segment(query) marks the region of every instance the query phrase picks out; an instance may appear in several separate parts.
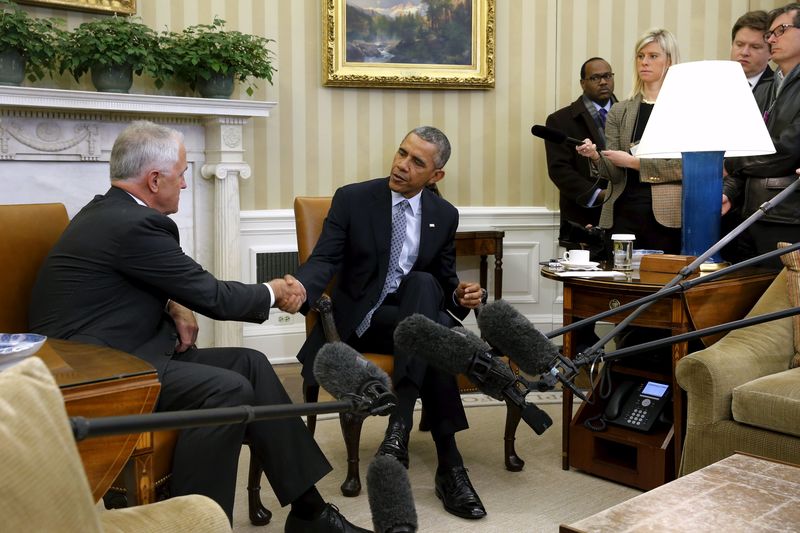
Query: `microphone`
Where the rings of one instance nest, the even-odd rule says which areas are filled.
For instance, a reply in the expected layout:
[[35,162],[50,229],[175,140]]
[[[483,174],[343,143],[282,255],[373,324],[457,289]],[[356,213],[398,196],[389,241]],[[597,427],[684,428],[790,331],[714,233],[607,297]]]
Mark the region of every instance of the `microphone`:
[[533,135],[556,144],[561,144],[565,143],[576,146],[582,145],[585,141],[568,136],[562,132],[545,126],[535,125],[530,129]]
[[524,378],[515,375],[507,365],[499,359],[491,355],[492,348],[471,332],[460,328],[452,330],[421,315],[415,314],[399,322],[394,334],[395,349],[413,356],[420,357],[437,368],[450,374],[464,374],[484,393],[494,398],[514,405],[521,410],[522,419],[539,435],[552,425],[552,419],[548,415],[533,404],[526,402],[525,397],[530,390],[529,384]]
[[354,399],[359,405],[357,411],[366,414],[384,416],[388,415],[396,404],[397,400],[391,389],[390,378],[383,370],[365,358],[351,347],[343,342],[325,343],[319,351],[314,361],[313,374],[321,386],[339,400]]
[[368,499],[375,533],[415,533],[418,528],[417,516],[410,483],[407,471],[397,459],[387,455],[377,455],[368,467],[366,477],[367,483]]
[[481,332],[489,343],[519,366],[521,370],[531,375],[542,375],[542,380],[538,385],[540,390],[552,390],[557,380],[569,387],[571,391],[583,400],[588,401],[584,394],[571,381],[578,372],[578,367],[569,359],[560,354],[556,346],[514,307],[504,300],[497,300],[483,305],[477,320]]

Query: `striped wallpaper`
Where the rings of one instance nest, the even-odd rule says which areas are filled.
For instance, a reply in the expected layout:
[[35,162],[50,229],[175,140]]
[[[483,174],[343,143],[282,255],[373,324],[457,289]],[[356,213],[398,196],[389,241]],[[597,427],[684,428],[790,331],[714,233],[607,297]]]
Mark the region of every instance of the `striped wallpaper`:
[[[665,27],[677,34],[683,61],[728,58],[731,26],[736,17],[751,9],[771,9],[785,3],[777,0],[510,0],[496,0],[496,88],[489,90],[413,90],[323,87],[321,82],[322,16],[325,0],[137,0],[137,12],[152,28],[179,30],[191,24],[210,22],[216,13],[228,21],[229,28],[263,35],[276,40],[277,70],[273,87],[262,83],[253,98],[278,102],[272,118],[254,120],[248,131],[246,146],[254,175],[242,185],[242,210],[290,208],[296,195],[328,195],[343,184],[386,174],[394,151],[404,133],[420,124],[437,125],[449,135],[454,148],[446,179],[440,183],[443,194],[457,206],[544,206],[557,209],[557,194],[547,177],[543,144],[529,133],[531,124],[542,123],[550,112],[569,103],[580,93],[578,67],[588,57],[599,55],[610,61],[616,74],[616,94],[623,99],[631,89],[633,43],[643,31],[655,26]],[[97,15],[61,10],[25,7],[40,14],[65,17],[70,27]],[[142,79],[133,87],[136,92],[156,92]],[[75,82],[65,77],[57,82],[61,88],[78,88]]]

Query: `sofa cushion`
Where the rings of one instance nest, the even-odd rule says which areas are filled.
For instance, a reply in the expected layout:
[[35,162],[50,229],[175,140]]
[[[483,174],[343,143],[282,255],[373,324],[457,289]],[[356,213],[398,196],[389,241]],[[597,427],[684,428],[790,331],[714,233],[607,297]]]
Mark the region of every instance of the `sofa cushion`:
[[800,367],[773,374],[767,375],[733,388],[732,413],[735,421],[753,426],[796,436],[800,436]]
[[[796,307],[800,306],[800,251],[796,250],[795,251],[782,255],[781,260],[787,270],[787,290],[791,306]],[[793,316],[794,353],[790,361],[789,368],[793,368],[800,367],[800,315]],[[790,243],[784,242],[779,242],[778,249],[790,246]]]

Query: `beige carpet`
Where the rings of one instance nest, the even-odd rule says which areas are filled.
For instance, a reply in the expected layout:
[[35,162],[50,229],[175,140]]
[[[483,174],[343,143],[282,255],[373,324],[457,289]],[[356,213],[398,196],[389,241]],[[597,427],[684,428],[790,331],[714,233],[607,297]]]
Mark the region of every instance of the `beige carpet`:
[[[470,428],[458,434],[457,440],[471,479],[487,510],[489,516],[477,521],[461,519],[446,513],[434,493],[433,477],[436,466],[435,448],[429,434],[413,430],[411,436],[409,473],[417,511],[420,532],[458,531],[462,533],[477,532],[557,532],[559,524],[573,522],[638,495],[640,491],[573,470],[561,470],[561,408],[560,393],[533,393],[527,398],[547,411],[555,423],[540,437],[522,422],[517,433],[517,453],[527,462],[522,472],[515,473],[506,471],[503,464],[503,434],[505,407],[480,394],[464,396]],[[382,438],[388,419],[372,417],[365,422],[360,447],[362,492],[357,498],[342,497],[339,487],[344,478],[346,459],[337,417],[318,422],[316,439],[335,469],[317,485],[326,500],[336,504],[349,520],[363,527],[372,528],[365,477],[367,466]],[[262,501],[273,513],[272,522],[264,527],[251,526],[247,517],[246,487],[248,452],[245,446],[241,456],[234,522],[234,532],[282,532],[288,508],[280,508],[266,481],[262,482]]]

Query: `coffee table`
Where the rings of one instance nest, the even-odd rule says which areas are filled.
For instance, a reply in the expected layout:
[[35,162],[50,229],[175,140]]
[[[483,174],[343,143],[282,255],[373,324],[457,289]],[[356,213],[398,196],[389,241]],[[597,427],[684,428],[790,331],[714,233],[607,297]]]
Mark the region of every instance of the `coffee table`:
[[729,531],[755,533],[800,530],[800,467],[744,454],[736,454],[596,514],[569,525],[560,525],[559,533],[616,533],[638,531],[678,532],[714,532]]

